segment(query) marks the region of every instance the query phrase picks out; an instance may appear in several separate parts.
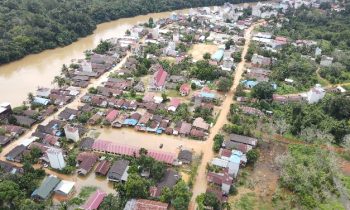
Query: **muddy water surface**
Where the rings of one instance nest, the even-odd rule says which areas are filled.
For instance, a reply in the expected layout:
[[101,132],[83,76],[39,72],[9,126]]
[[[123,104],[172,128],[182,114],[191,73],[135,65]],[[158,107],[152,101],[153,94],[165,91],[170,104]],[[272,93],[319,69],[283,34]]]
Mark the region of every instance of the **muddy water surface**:
[[[26,98],[29,92],[34,92],[38,86],[50,86],[52,81],[55,76],[60,74],[60,70],[63,64],[69,64],[72,59],[84,58],[84,51],[95,48],[101,39],[103,40],[115,37],[122,37],[127,29],[131,28],[134,25],[148,21],[149,17],[156,19],[169,17],[172,12],[164,12],[162,13],[154,13],[146,15],[138,16],[131,18],[126,18],[98,25],[93,34],[79,40],[68,46],[45,51],[38,54],[30,55],[20,60],[4,65],[0,66],[0,102],[4,101],[9,102],[14,106],[20,105]],[[183,12],[187,12],[187,10],[179,10]]]

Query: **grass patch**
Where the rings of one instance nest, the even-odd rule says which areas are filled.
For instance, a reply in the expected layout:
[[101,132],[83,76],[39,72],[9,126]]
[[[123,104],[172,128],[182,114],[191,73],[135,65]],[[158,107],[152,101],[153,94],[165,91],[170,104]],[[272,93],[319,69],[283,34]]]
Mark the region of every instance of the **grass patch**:
[[348,91],[350,91],[350,84],[346,85],[341,85],[342,87]]
[[248,194],[244,194],[238,201],[233,204],[233,209],[246,210],[251,210],[256,208],[256,204],[257,200],[255,194],[256,193],[246,193]]
[[334,200],[324,204],[320,204],[319,209],[322,210],[346,210],[343,206],[339,201]]
[[199,154],[201,155],[195,157],[192,162],[190,170],[190,175],[188,183],[189,187],[192,188],[195,181],[196,175],[197,177],[198,168],[201,162],[203,155],[203,153]]
[[166,93],[167,96],[170,97],[180,97],[180,95],[178,91],[176,90],[167,90]]
[[92,186],[86,186],[82,188],[78,196],[73,198],[70,201],[69,199],[68,205],[82,205],[89,197],[94,191],[96,191],[97,188]]
[[296,93],[301,92],[298,89],[293,86],[282,83],[283,84],[280,84],[277,88],[276,93],[282,95]]
[[347,191],[350,196],[350,176],[343,176],[341,179],[344,185],[347,190]]

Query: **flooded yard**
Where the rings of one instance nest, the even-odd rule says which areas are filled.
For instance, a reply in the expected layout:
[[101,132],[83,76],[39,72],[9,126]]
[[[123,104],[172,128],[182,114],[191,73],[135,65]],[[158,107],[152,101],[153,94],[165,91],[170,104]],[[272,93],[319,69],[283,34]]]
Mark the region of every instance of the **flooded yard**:
[[206,53],[214,54],[218,49],[218,46],[213,44],[209,44],[202,43],[198,44],[194,44],[192,48],[189,52],[189,54],[191,54],[194,60],[201,60],[203,59],[203,55]]

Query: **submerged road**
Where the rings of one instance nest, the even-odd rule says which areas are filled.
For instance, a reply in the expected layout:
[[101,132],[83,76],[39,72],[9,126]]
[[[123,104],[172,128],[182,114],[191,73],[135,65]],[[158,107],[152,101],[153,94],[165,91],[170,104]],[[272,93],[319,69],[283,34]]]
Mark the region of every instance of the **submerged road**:
[[227,122],[227,115],[229,114],[230,106],[234,101],[233,99],[236,91],[237,86],[238,86],[244,71],[244,67],[246,62],[245,59],[251,40],[252,32],[257,25],[262,23],[255,23],[245,31],[244,37],[246,41],[242,52],[242,58],[241,62],[237,66],[234,78],[233,85],[229,91],[221,107],[221,111],[218,118],[216,123],[213,128],[211,128],[209,137],[203,146],[202,149],[203,154],[202,161],[198,169],[197,175],[195,183],[193,187],[193,193],[190,205],[190,209],[192,210],[196,209],[196,204],[195,200],[198,195],[205,192],[207,188],[206,167],[207,163],[211,161],[214,157],[214,153],[212,150],[215,135],[219,134],[222,128]]

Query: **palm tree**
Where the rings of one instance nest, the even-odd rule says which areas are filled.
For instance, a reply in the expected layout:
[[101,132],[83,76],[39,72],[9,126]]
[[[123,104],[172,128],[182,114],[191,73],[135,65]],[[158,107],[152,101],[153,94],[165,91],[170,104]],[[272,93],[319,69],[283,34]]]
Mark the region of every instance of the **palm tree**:
[[66,82],[64,78],[59,76],[55,76],[53,81],[52,84],[56,84],[61,88],[65,83]]
[[32,103],[34,99],[34,97],[33,93],[30,92],[30,94],[29,92],[27,98],[30,103]]
[[61,69],[61,74],[66,76],[66,78],[69,74],[69,69],[68,68],[64,63]]

